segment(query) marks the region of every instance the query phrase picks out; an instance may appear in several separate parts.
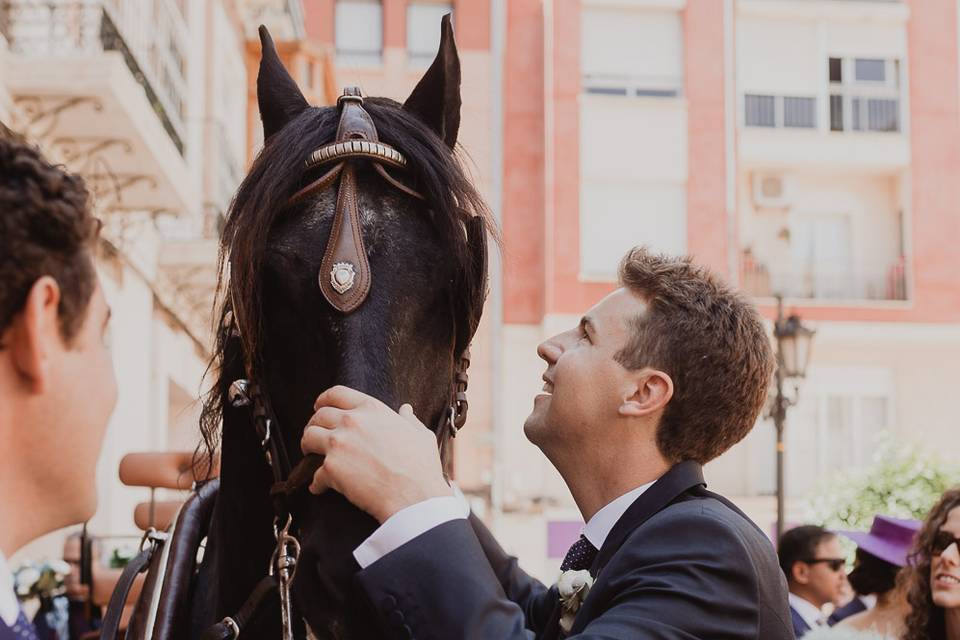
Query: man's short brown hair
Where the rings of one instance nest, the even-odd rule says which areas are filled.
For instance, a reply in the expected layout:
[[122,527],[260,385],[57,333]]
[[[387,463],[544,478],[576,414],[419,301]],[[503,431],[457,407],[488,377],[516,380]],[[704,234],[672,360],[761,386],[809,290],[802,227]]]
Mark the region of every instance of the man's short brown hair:
[[46,162],[39,151],[8,131],[0,131],[0,336],[22,309],[33,285],[42,276],[51,276],[58,282],[61,294],[58,310],[61,333],[68,343],[82,325],[97,281],[90,249],[100,227],[88,208],[88,194],[82,179]]
[[619,269],[620,284],[645,300],[649,312],[634,319],[631,337],[617,356],[618,361],[630,370],[652,367],[667,373],[674,382],[674,394],[666,407],[657,431],[657,443],[661,454],[671,461],[694,460],[702,464],[714,459],[745,437],[754,425],[764,403],[775,362],[767,334],[755,307],[705,269],[692,263],[691,259],[655,255],[638,246],[622,259]]

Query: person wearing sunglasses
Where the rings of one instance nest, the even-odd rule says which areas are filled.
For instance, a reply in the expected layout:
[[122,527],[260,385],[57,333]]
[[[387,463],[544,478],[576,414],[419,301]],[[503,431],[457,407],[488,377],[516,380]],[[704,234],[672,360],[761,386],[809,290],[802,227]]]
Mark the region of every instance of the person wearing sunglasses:
[[827,603],[839,604],[846,581],[844,570],[845,559],[836,534],[819,526],[805,525],[787,531],[780,538],[778,546],[779,563],[787,579],[789,591],[788,597],[795,636],[799,639],[812,629],[827,625],[827,619],[822,610]]
[[[874,518],[870,531],[842,531],[837,533],[857,543],[855,567],[848,577],[848,581],[858,595],[851,603],[830,617],[831,624],[844,612],[859,607],[860,611],[843,618],[834,627],[814,629],[803,640],[896,640],[902,637],[909,608],[904,587],[900,578],[907,563],[907,556],[921,523],[915,520],[907,520],[878,515]],[[869,607],[864,599],[873,600]]]
[[960,487],[945,492],[939,501],[931,510],[923,524],[910,557],[911,565],[907,583],[907,596],[911,611],[907,618],[905,640],[960,640]]

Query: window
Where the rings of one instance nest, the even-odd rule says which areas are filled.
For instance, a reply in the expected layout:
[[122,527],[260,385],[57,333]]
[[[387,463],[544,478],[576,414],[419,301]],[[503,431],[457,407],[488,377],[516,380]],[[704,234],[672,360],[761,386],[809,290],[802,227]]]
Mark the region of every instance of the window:
[[775,96],[761,95],[745,95],[746,121],[746,126],[763,127],[776,127],[775,106]]
[[437,52],[440,40],[440,26],[442,17],[447,14],[452,14],[453,9],[451,3],[417,2],[411,2],[407,9],[407,48],[408,60],[411,64],[427,66],[431,63]]
[[797,97],[783,96],[783,127],[810,128],[815,128],[816,124],[816,98]]
[[859,82],[885,82],[885,61],[878,59],[855,59],[855,80]]
[[[816,487],[820,479],[860,468],[870,463],[884,432],[891,430],[895,419],[893,374],[890,369],[868,366],[820,366],[812,365],[801,389],[797,405],[791,410],[785,432],[786,458],[786,489],[789,496],[803,496]],[[770,423],[759,423],[747,438],[750,451],[753,490],[759,494],[772,494],[775,489],[774,444],[775,431]]]
[[839,58],[829,58],[829,81],[832,83],[838,83],[842,82],[842,60]]
[[761,95],[745,94],[745,125],[749,127],[757,127],[816,128],[816,99],[810,97]]
[[380,64],[382,57],[383,26],[382,5],[378,0],[337,0],[335,7],[335,34],[337,61],[344,64],[367,65]]
[[844,131],[843,106],[843,95],[830,95],[830,127],[831,131]]
[[677,11],[590,6],[583,8],[581,23],[581,61],[582,85],[586,93],[604,95],[667,98],[681,95],[683,74],[682,67],[683,34],[680,15]]
[[900,130],[900,110],[899,61],[870,58],[829,58],[830,100],[830,131],[859,131],[896,132]]
[[852,265],[853,247],[852,224],[849,214],[817,214],[811,215],[797,214],[790,223],[791,273],[779,273],[777,288],[789,297],[823,299],[856,299],[861,297],[859,290],[862,280],[854,275]]

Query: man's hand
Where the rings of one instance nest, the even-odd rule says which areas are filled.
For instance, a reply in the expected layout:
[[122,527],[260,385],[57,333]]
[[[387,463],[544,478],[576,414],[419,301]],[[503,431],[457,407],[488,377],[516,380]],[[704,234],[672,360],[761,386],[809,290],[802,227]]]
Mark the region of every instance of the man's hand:
[[400,510],[430,498],[452,495],[452,490],[443,477],[435,435],[416,418],[409,404],[402,405],[398,413],[371,396],[344,386],[336,386],[322,393],[315,402],[315,411],[304,432],[301,443],[302,452],[326,455],[324,462],[315,474],[309,491],[318,495],[330,487],[342,494],[356,506],[370,514],[381,523]]

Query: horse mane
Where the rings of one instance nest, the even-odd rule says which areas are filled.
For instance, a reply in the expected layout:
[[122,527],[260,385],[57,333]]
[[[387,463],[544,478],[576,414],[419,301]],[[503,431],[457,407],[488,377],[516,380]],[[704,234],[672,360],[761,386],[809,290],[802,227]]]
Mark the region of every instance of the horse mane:
[[[257,372],[262,361],[261,289],[260,273],[272,229],[278,219],[305,205],[286,206],[289,199],[316,171],[307,171],[305,161],[311,152],[333,141],[339,121],[339,110],[334,107],[309,107],[269,138],[242,182],[229,208],[227,219],[220,241],[217,284],[213,316],[216,320],[214,349],[204,377],[214,379],[203,399],[200,426],[202,441],[197,447],[195,462],[211,463],[219,447],[225,389],[232,381],[222,379],[230,331],[223,326],[226,315],[232,312],[235,324],[239,329],[248,371]],[[488,208],[466,174],[457,155],[428,127],[394,100],[383,98],[365,98],[363,106],[375,123],[379,139],[399,150],[406,156],[412,184],[426,199],[425,210],[455,265],[454,287],[461,291],[471,292],[487,286],[485,281],[480,281],[471,265],[474,258],[467,238],[466,225],[472,218],[481,218],[487,233],[499,244],[499,236]]]

